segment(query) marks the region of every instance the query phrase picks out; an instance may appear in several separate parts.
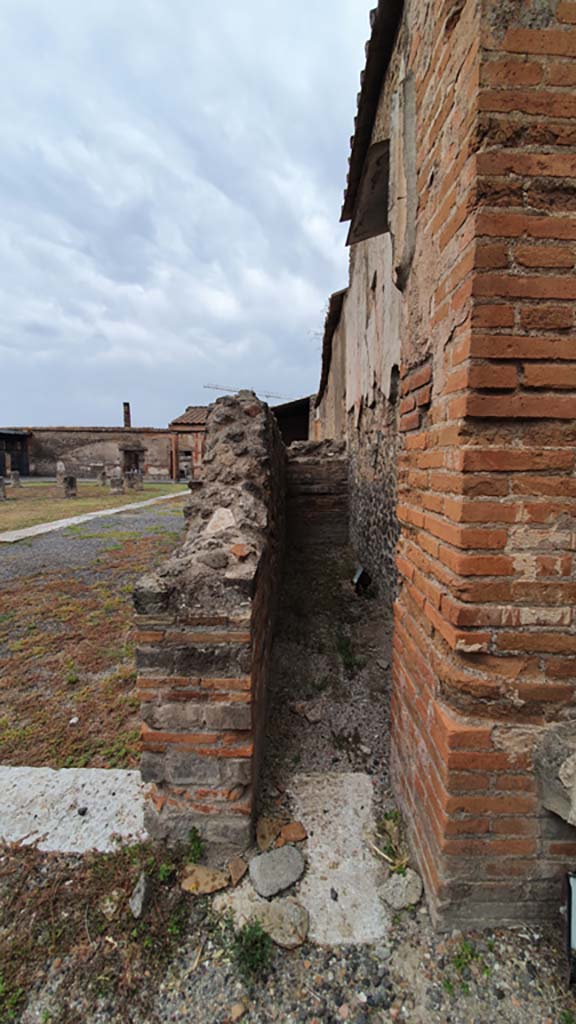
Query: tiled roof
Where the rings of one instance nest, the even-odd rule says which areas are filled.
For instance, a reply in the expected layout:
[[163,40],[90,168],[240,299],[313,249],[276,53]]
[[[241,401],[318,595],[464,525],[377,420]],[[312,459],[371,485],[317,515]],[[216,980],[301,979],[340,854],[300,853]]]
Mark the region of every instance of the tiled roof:
[[363,173],[366,155],[370,146],[375,118],[382,86],[391,58],[404,4],[402,0],[378,0],[378,6],[369,14],[372,33],[365,49],[366,55],[365,68],[361,75],[361,88],[358,96],[356,117],[354,123],[354,134],[351,140],[351,148],[347,181],[341,215],[341,221],[349,221],[353,215],[358,191]]
[[188,425],[192,426],[203,425],[206,423],[209,406],[188,406],[183,414],[170,422],[170,427],[182,425]]

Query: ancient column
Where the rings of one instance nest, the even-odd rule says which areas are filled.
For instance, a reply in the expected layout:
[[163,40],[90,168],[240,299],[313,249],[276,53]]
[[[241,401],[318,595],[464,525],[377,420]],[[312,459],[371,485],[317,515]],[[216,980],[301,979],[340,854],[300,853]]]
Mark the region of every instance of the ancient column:
[[65,498],[77,498],[77,477],[70,475],[65,475],[63,481],[63,490]]
[[115,466],[111,473],[110,480],[110,493],[115,494],[124,493],[124,479],[122,475],[122,472],[119,466]]

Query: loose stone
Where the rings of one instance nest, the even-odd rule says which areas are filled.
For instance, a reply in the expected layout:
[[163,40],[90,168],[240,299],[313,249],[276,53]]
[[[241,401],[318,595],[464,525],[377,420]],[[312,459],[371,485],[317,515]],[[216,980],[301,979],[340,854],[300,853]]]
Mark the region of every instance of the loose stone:
[[305,866],[304,858],[298,849],[292,846],[285,846],[256,857],[250,862],[249,871],[252,884],[257,893],[263,897],[267,898],[271,897],[293,885],[303,874]]
[[263,928],[270,936],[274,943],[283,948],[288,949],[296,948],[304,942],[308,934],[309,926],[309,916],[304,907],[293,898],[289,897],[272,902],[258,910],[258,918]]
[[247,872],[248,866],[245,860],[240,857],[234,857],[228,864],[228,870],[230,874],[231,881],[233,886],[236,887]]
[[145,872],[141,872],[135,887],[129,900],[129,907],[132,914],[135,919],[139,919],[143,911],[147,894],[147,881]]
[[384,899],[394,910],[401,910],[418,903],[422,895],[422,882],[419,875],[408,867],[404,874],[393,874],[384,882],[381,892]]
[[182,881],[181,886],[183,890],[192,894],[210,894],[227,887],[229,883],[229,876],[228,872],[200,865],[191,865],[186,865],[185,872],[185,876]]
[[282,830],[283,824],[281,820],[273,818],[268,818],[262,817],[257,821],[256,835],[257,845],[261,852],[268,851]]
[[281,834],[281,838],[286,842],[300,842],[307,839],[307,832],[301,822],[292,822],[282,827]]

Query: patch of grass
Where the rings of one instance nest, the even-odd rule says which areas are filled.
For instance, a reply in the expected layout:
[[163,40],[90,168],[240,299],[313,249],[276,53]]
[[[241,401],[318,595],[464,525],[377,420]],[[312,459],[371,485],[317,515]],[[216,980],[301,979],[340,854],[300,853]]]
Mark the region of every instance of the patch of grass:
[[468,940],[464,939],[452,959],[452,962],[456,970],[460,973],[474,961],[479,959],[479,954],[472,943]]
[[80,680],[78,672],[75,666],[73,661],[68,663],[68,669],[66,677],[66,681],[67,685],[72,686],[76,685]]
[[174,879],[176,868],[175,864],[171,861],[162,861],[158,866],[158,876],[160,883],[167,884]]
[[442,987],[446,993],[452,996],[455,994],[455,987],[453,981],[447,977],[442,980]]
[[[11,491],[8,501],[2,503],[0,514],[0,531],[19,529],[104,509],[114,508],[163,495],[181,493],[183,499],[187,494],[180,484],[145,484],[143,492],[129,492],[119,495],[111,494],[97,483],[79,482],[78,497],[74,499],[64,499],[58,487],[54,484],[32,484],[25,482],[21,489]],[[78,524],[67,529],[75,532],[77,536],[93,536],[86,528],[85,524]]]
[[375,843],[370,846],[387,864],[392,874],[405,874],[409,859],[404,827],[401,814],[397,809],[390,809],[384,813],[383,817],[377,824]]
[[471,992],[471,981],[475,976],[479,985],[481,977],[487,978],[491,972],[489,965],[485,962],[480,952],[472,942],[465,938],[460,943],[453,953],[448,966],[446,975],[442,982],[444,990],[451,995],[461,994],[467,997]]
[[105,761],[108,768],[125,768],[131,763],[136,753],[139,736],[139,729],[134,729],[125,732],[120,735],[110,744],[96,748],[98,753]]
[[346,675],[351,678],[367,664],[365,659],[356,655],[351,638],[346,633],[339,633],[336,642],[338,652]]
[[0,736],[3,744],[16,743],[14,744],[24,743],[28,740],[31,734],[32,730],[30,726],[17,726],[11,725],[7,716],[0,719]]
[[190,831],[188,836],[187,853],[187,861],[190,863],[196,864],[200,862],[204,852],[204,842],[200,833],[196,827],[193,827]]
[[271,963],[273,945],[270,936],[264,930],[259,921],[255,920],[244,925],[234,936],[231,949],[233,961],[237,971],[243,981],[250,985],[266,976]]
[[[131,1019],[134,1007],[138,1010],[138,1019],[151,1020],[150,1007],[175,952],[191,928],[202,926],[208,905],[202,898],[190,899],[180,888],[178,875],[186,857],[184,848],[168,851],[159,844],[141,843],[106,854],[89,854],[84,857],[43,853],[33,848],[2,845],[0,863],[1,902],[0,907],[0,1024],[19,1020],[31,994],[53,960],[61,960],[57,1007],[52,1005],[41,1020],[72,1024],[85,1019],[77,1004],[80,997],[91,1009],[102,996],[112,999],[122,1019]],[[147,876],[147,898],[142,918],[135,922],[127,904],[142,870]],[[161,865],[173,866],[171,877],[161,881]],[[109,894],[114,894],[116,905],[109,913]]]
[[[11,581],[1,586],[2,620],[0,624],[0,698],[2,702],[0,740],[4,764],[51,767],[136,767],[137,746],[134,728],[138,707],[135,689],[132,589],[140,574],[157,566],[174,547],[164,531],[154,535],[141,535],[138,541],[128,540],[118,552],[102,551],[99,563],[93,562],[87,575],[86,569],[47,572]],[[72,716],[80,719],[74,726],[68,725]]]
[[576,1018],[574,1014],[570,1011],[561,1011],[559,1019],[559,1024],[576,1024]]
[[64,768],[84,768],[88,766],[93,756],[93,750],[87,750],[76,755],[72,754],[67,756],[63,765]]
[[0,972],[0,1021],[2,1023],[16,1020],[17,1014],[24,998],[24,990],[19,987],[13,987],[4,980],[4,975]]

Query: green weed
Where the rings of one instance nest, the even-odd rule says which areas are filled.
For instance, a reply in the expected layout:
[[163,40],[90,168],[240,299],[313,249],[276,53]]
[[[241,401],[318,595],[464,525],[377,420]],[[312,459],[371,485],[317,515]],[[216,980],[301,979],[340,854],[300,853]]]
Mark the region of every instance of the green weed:
[[20,1008],[25,995],[24,990],[20,987],[11,988],[5,980],[3,975],[0,973],[0,1022],[3,1024],[16,1020]]
[[188,836],[187,853],[187,860],[192,863],[195,864],[199,863],[204,853],[204,843],[201,835],[197,828],[193,827],[190,831]]
[[460,973],[474,961],[479,959],[479,955],[473,944],[468,940],[464,939],[461,944],[458,950],[452,959],[452,962],[456,970]]
[[270,937],[263,929],[259,921],[254,921],[245,925],[236,933],[232,942],[232,958],[239,975],[245,983],[251,984],[266,974],[271,964],[272,950],[272,941]]
[[337,649],[346,675],[350,678],[352,677],[365,666],[366,662],[364,658],[357,656],[354,650],[352,642],[349,636],[341,632],[336,639]]

